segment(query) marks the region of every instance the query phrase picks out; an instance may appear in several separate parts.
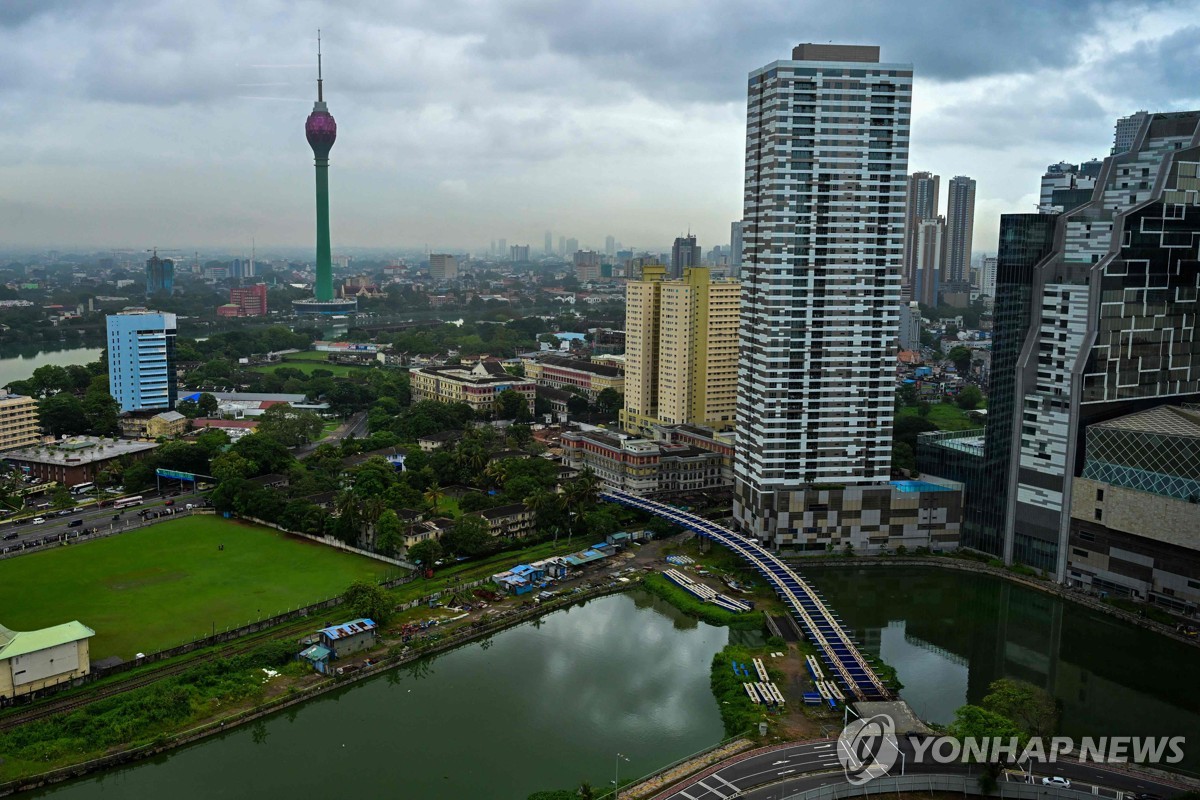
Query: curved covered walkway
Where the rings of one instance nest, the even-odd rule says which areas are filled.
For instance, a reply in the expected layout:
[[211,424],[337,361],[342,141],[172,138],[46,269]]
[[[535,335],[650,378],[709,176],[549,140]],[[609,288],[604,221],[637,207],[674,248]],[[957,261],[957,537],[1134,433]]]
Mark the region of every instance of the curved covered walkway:
[[601,499],[647,512],[718,542],[742,557],[763,575],[787,605],[808,637],[818,648],[831,676],[835,677],[849,695],[859,700],[889,700],[891,695],[832,612],[813,589],[795,572],[779,558],[756,542],[719,525],[670,505],[613,489],[601,491]]

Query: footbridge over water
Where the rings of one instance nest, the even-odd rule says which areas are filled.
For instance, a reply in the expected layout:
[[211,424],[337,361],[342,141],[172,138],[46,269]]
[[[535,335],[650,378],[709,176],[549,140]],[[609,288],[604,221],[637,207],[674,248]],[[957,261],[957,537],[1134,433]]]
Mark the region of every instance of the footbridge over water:
[[789,608],[812,643],[817,646],[830,674],[841,684],[848,695],[860,700],[885,700],[891,698],[891,694],[846,632],[841,623],[814,589],[779,558],[756,542],[721,526],[667,504],[633,495],[619,490],[610,489],[600,492],[601,499],[647,512],[720,543],[740,556],[761,573]]

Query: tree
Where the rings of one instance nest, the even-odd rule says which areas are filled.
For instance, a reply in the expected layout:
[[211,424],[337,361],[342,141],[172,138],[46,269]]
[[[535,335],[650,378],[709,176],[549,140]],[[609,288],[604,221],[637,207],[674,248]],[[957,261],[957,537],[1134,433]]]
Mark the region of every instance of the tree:
[[256,475],[287,472],[288,467],[294,462],[294,458],[284,445],[272,437],[264,434],[260,430],[252,434],[244,436],[232,446],[231,452],[235,452],[256,464]]
[[957,709],[952,723],[948,726],[947,731],[951,736],[960,739],[973,738],[978,739],[996,737],[1006,742],[1011,738],[1017,738],[1023,747],[1028,737],[1012,719],[982,707],[968,704]]
[[902,416],[895,419],[893,435],[893,441],[906,443],[915,452],[918,433],[937,430],[937,425],[931,421],[918,416]]
[[502,390],[497,396],[494,404],[496,419],[512,419],[520,421],[529,417],[528,403],[521,394],[511,389]]
[[344,593],[342,599],[349,612],[357,617],[369,619],[380,625],[387,621],[393,605],[385,590],[380,586],[364,581],[356,581],[350,585]]
[[431,567],[438,561],[442,559],[444,552],[442,545],[435,539],[428,539],[419,542],[409,547],[406,555],[408,559],[425,567]]
[[233,451],[216,456],[212,461],[210,469],[212,476],[221,482],[236,479],[244,479],[254,476],[257,471],[257,465],[252,461]]
[[898,441],[893,443],[892,460],[892,469],[910,473],[916,470],[916,462],[915,453],[912,447],[905,442]]
[[39,423],[44,432],[56,437],[83,433],[90,427],[81,402],[74,395],[67,393],[60,393],[42,399],[38,404]]
[[446,495],[435,480],[428,488],[424,494],[424,498],[430,505],[434,514],[438,513],[438,509],[440,501]]
[[977,407],[983,398],[982,392],[975,385],[969,385],[960,390],[956,398],[956,402],[963,410],[971,410]]
[[586,398],[581,395],[574,395],[567,400],[567,409],[570,414],[578,416],[587,413],[590,407]]
[[509,441],[513,446],[519,449],[528,446],[533,440],[532,430],[528,424],[520,423],[508,426],[506,434]]
[[947,359],[954,363],[957,371],[961,374],[967,374],[969,370],[973,355],[969,348],[960,345],[951,348],[947,355]]
[[611,415],[616,415],[623,408],[623,395],[612,388],[605,388],[597,395],[597,405],[604,414]]
[[1043,689],[1031,683],[1014,679],[1002,678],[990,684],[988,693],[980,703],[987,710],[1012,720],[1027,734],[1034,737],[1048,737],[1054,734],[1057,727],[1059,712],[1055,698]]
[[525,498],[524,503],[534,514],[538,526],[544,530],[548,529],[560,517],[562,508],[559,496],[555,493],[540,487]]
[[378,551],[387,555],[395,555],[403,545],[404,526],[394,510],[384,509],[379,515],[375,524],[376,538],[376,547]]
[[67,391],[74,388],[74,382],[71,375],[66,368],[55,365],[44,365],[34,370],[31,380],[34,385],[38,387],[39,393],[44,395]]
[[486,522],[481,517],[474,515],[467,515],[460,518],[450,530],[444,534],[442,541],[443,548],[453,554],[470,557],[488,552],[493,546],[493,540]]
[[213,417],[219,412],[219,400],[212,394],[204,391],[200,396],[196,402],[197,410],[203,415],[207,417]]
[[268,407],[259,418],[257,432],[273,438],[288,447],[293,447],[308,443],[319,437],[324,427],[324,420],[315,412],[293,409],[289,404],[281,403]]
[[200,414],[198,406],[195,401],[189,399],[185,399],[179,401],[176,405],[176,411],[191,419],[197,418]]
[[100,390],[89,388],[82,401],[81,406],[90,431],[97,435],[113,435],[119,430],[120,404],[108,393],[107,385],[105,381],[105,388]]

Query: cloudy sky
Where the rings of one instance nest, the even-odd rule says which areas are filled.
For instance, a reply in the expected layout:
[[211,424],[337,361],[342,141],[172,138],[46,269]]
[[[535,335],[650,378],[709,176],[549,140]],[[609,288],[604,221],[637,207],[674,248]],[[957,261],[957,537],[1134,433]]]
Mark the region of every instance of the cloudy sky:
[[172,247],[306,245],[313,240],[312,166],[302,127],[315,95],[315,30],[323,28],[327,101],[340,126],[330,177],[334,246],[484,247],[499,237],[539,249],[546,229],[601,247],[606,233],[631,246],[659,248],[690,226],[705,247],[728,242],[729,220],[740,218],[746,74],[807,41],[880,44],[885,61],[912,62],[916,71],[910,169],[969,175],[979,180],[975,249],[993,251],[1000,212],[1033,210],[1040,173],[1048,163],[1107,155],[1115,118],[1141,108],[1171,110],[1200,107],[1200,2],[884,0],[879,2],[664,0],[360,0],[351,4],[297,0],[0,0],[0,247]]

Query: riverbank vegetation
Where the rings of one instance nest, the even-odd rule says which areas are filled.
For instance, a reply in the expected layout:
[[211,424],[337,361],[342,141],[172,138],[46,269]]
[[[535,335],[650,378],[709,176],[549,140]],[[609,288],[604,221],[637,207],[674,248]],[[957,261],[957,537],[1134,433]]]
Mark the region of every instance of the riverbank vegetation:
[[762,630],[764,625],[763,613],[756,611],[738,613],[730,611],[705,602],[684,590],[659,573],[645,575],[643,585],[646,590],[665,600],[685,613],[713,625],[725,625],[737,630]]
[[[728,645],[712,657],[710,685],[720,712],[726,736],[733,736],[749,732],[752,736],[757,736],[759,723],[770,718],[763,706],[751,702],[742,684],[752,679],[737,674],[733,671],[732,662],[747,665],[753,674],[752,659],[762,654],[743,645]],[[767,669],[772,681],[782,680],[782,673],[768,665]]]
[[264,682],[264,667],[301,673],[300,665],[293,661],[295,647],[287,640],[265,644],[247,653],[201,663],[176,676],[86,705],[72,712],[21,725],[0,734],[0,751],[6,755],[0,762],[0,783],[94,758],[111,751],[150,743],[240,703],[255,702],[268,694],[270,684]]

